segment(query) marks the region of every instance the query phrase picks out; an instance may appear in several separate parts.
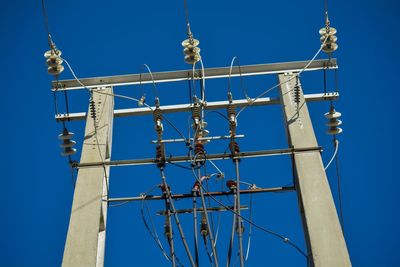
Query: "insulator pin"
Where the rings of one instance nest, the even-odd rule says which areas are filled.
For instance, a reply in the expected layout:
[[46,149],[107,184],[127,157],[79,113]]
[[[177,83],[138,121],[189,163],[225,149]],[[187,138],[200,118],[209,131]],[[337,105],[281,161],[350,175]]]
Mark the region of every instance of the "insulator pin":
[[74,148],[73,147],[76,143],[75,141],[71,140],[74,135],[74,133],[70,132],[65,128],[64,128],[62,133],[57,138],[63,142],[59,146],[63,149],[61,153],[62,156],[70,156],[76,153],[78,151]]
[[342,121],[338,119],[341,117],[341,113],[336,111],[333,107],[331,107],[329,112],[324,114],[324,115],[328,120],[326,124],[327,127],[328,125],[328,129],[326,132],[327,134],[332,135],[336,135],[342,133],[343,129],[337,126],[340,126],[342,123]]

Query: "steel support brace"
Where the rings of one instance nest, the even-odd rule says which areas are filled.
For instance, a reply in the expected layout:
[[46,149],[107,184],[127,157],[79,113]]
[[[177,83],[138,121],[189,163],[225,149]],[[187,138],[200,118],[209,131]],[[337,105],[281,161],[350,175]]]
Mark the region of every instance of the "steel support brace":
[[[151,109],[147,107],[143,107],[139,108],[119,109],[114,111],[114,117],[121,117],[136,116],[147,115],[151,114],[155,107],[151,107]],[[338,92],[332,92],[325,94],[320,93],[318,94],[311,94],[305,95],[306,102],[313,102],[327,100],[336,100],[339,96]],[[168,113],[187,112],[191,111],[192,107],[190,104],[179,104],[175,105],[168,105],[160,107],[161,111],[166,114]],[[87,112],[78,112],[80,113],[61,114],[57,114],[55,117],[56,121],[75,121],[82,120],[86,119]],[[272,98],[266,97],[264,98],[260,98],[254,101],[251,106],[256,106],[271,105],[280,104],[280,98]],[[203,108],[206,110],[211,110],[224,109],[228,106],[229,102],[227,101],[218,101],[214,102],[207,102],[207,105]],[[230,104],[238,108],[242,108],[250,103],[245,99],[241,99],[239,100],[235,100]]]
[[[321,147],[308,147],[304,148],[292,149],[290,148],[286,149],[264,150],[257,151],[239,152],[237,157],[242,159],[247,158],[268,156],[285,155],[289,155],[299,153],[307,153],[313,151],[321,152]],[[132,166],[153,164],[157,164],[157,160],[154,158],[146,158],[144,159],[118,160],[109,161],[105,162],[82,162],[78,164],[73,164],[72,167],[81,169],[84,168],[91,168],[101,166]],[[166,160],[167,163],[191,162],[192,158],[188,156],[176,156],[174,157],[168,157]],[[207,157],[208,160],[221,160],[232,159],[231,154],[223,153],[218,154],[208,154]]]
[[[288,186],[286,187],[263,188],[245,189],[240,191],[241,194],[250,194],[274,192],[275,193],[291,191],[295,191],[294,187]],[[109,202],[126,202],[148,200],[158,200],[165,199],[165,196],[161,196],[147,195],[146,196],[128,197],[115,198],[111,198],[107,201]],[[205,197],[212,196],[220,196],[231,195],[234,193],[231,191],[222,191],[220,192],[209,192],[205,193]],[[190,198],[194,197],[192,193],[188,194],[175,194],[171,195],[172,199],[177,199]]]
[[[152,76],[148,73],[102,77],[86,78],[82,78],[79,82],[75,80],[70,80],[52,81],[52,91],[74,90],[84,88],[81,83],[85,85],[88,88],[92,88],[108,86],[120,86],[151,83],[172,82],[190,80],[194,77],[194,79],[201,79],[202,77],[200,70],[196,70],[193,75],[192,70],[183,70],[179,71],[159,72],[153,72]],[[232,70],[231,77],[235,77],[240,75],[245,76],[272,74],[291,72],[300,72],[310,61],[298,61],[296,62],[291,62],[251,65],[247,65],[241,66],[240,71],[238,67],[233,67]],[[309,71],[325,69],[337,69],[337,64],[336,59],[329,60],[314,60],[305,71]],[[205,68],[204,79],[221,78],[225,78],[229,77],[230,67],[223,67],[221,68]]]
[[[306,242],[309,254],[309,262],[311,266],[320,267],[346,267],[351,266],[350,260],[346,245],[336,211],[334,203],[320,154],[317,150],[316,152],[293,154],[293,168],[295,172],[295,181]],[[279,81],[281,85],[280,91],[289,145],[295,149],[316,146],[318,145],[300,83],[295,74],[279,74]]]
[[[74,193],[72,208],[69,226],[62,264],[63,267],[81,267],[93,266],[100,267],[104,266],[105,235],[107,216],[107,207],[109,167],[101,164],[94,168],[79,170]],[[94,93],[93,98],[96,116],[87,116],[84,143],[82,148],[81,163],[110,161],[112,139],[113,111],[114,102],[112,96]],[[112,93],[112,88],[105,88],[104,91],[108,93]]]

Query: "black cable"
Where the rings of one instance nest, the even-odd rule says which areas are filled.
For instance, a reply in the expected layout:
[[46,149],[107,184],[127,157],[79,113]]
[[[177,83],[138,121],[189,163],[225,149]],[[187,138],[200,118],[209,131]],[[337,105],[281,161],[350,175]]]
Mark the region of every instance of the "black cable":
[[[338,195],[339,203],[339,207],[340,221],[342,229],[343,234],[344,236],[344,223],[343,214],[342,203],[341,184],[340,168],[339,163],[339,158],[338,151],[335,157],[336,173],[337,177]],[[334,141],[335,146],[338,144]]]
[[142,203],[141,210],[141,214],[142,220],[146,229],[152,238],[156,243],[158,247],[159,247],[163,254],[167,259],[167,260],[171,261],[171,259],[169,255],[166,252],[161,244],[160,239],[159,241],[158,234],[156,237],[153,233],[150,229],[150,228],[145,218],[144,211],[144,207],[145,201],[143,198]]

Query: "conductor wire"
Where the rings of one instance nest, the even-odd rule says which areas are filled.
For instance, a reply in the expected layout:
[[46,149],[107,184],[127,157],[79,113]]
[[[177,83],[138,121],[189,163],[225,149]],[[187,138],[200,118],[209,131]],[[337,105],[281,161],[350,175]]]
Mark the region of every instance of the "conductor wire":
[[295,75],[288,79],[282,82],[277,84],[266,90],[254,98],[249,101],[244,107],[239,110],[236,116],[236,120],[242,112],[247,108],[250,106],[252,106],[255,102],[257,100],[263,96],[267,94],[271,91],[284,84],[298,77],[313,63],[316,58],[320,53],[326,42],[329,36],[327,36],[322,44],[311,60],[307,63],[303,69]]
[[231,76],[234,62],[237,61],[237,65],[239,70],[240,80],[242,90],[244,95],[246,99],[249,99],[249,97],[247,93],[247,91],[244,86],[244,82],[241,69],[241,66],[237,57],[238,56],[234,56],[232,59],[229,72],[228,81],[228,93],[231,93]]

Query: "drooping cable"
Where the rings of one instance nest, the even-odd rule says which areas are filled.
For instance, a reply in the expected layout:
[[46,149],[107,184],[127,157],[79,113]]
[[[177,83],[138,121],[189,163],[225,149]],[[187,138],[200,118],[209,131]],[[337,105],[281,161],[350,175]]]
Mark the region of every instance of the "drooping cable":
[[284,84],[300,76],[300,74],[304,72],[314,61],[316,58],[320,53],[326,42],[328,38],[327,36],[325,39],[318,50],[314,55],[312,59],[306,64],[304,68],[300,70],[297,74],[288,79],[283,82],[277,84],[266,90],[254,98],[249,100],[249,102],[243,107],[239,110],[236,116],[237,119],[241,113],[247,108],[250,106],[252,106],[255,102],[257,100],[263,96],[267,94],[271,91]]
[[336,138],[334,142],[334,146],[335,148],[334,153],[332,157],[328,163],[325,167],[325,169],[324,167],[325,171],[327,170],[335,158],[336,158],[339,147],[339,142]]
[[246,99],[249,99],[246,88],[244,86],[244,82],[241,70],[241,66],[239,62],[239,60],[235,55],[232,59],[230,66],[229,74],[228,79],[228,93],[231,93],[231,76],[234,62],[237,61],[237,65],[239,70],[240,81],[242,90],[244,95]]
[[[171,257],[169,256],[168,255],[163,246],[158,235],[156,228],[152,219],[150,213],[148,206],[146,204],[146,199],[145,201],[146,196],[159,186],[160,185],[155,185],[157,186],[154,186],[145,193],[141,193],[142,198],[141,205],[141,214],[142,220],[146,229],[159,248],[162,252],[164,256],[167,260],[172,261]],[[145,207],[148,216],[150,219],[152,230],[151,230],[149,225],[147,222],[144,210],[145,210]],[[181,263],[180,266],[182,266]]]

